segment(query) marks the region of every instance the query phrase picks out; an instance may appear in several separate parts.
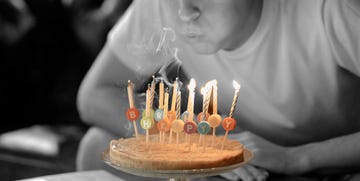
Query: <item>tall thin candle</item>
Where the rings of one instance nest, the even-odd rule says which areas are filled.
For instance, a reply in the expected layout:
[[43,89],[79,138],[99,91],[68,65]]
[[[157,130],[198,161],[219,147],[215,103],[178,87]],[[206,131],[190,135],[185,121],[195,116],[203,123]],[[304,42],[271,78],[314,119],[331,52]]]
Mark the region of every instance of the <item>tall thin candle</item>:
[[[150,118],[151,111],[150,108],[151,110],[150,105],[151,107],[150,103],[151,99],[150,101],[151,97],[151,89],[150,91],[149,86],[146,92],[146,117],[149,118]],[[149,137],[149,129],[146,129],[146,143],[148,143]]]
[[210,101],[211,88],[208,83],[202,90],[203,97],[204,101],[203,99],[202,116],[202,121],[205,121],[206,120],[206,116],[208,112],[208,109]]
[[195,80],[192,78],[190,81],[189,85],[188,86],[189,92],[188,103],[187,110],[189,114],[189,118],[188,119],[192,121],[193,120],[194,110],[193,111],[194,107],[194,100],[195,94],[194,89],[195,91],[196,84]]
[[212,99],[213,106],[213,110],[211,115],[209,116],[208,121],[208,122],[212,128],[213,132],[212,133],[213,137],[212,138],[212,144],[213,146],[215,137],[216,133],[216,128],[220,125],[221,121],[221,117],[218,113],[217,115],[217,101],[218,93],[217,82],[218,81],[214,80],[212,82],[212,95],[213,101]]
[[[166,121],[167,119],[168,107],[169,97],[169,93],[167,88],[164,95],[164,113],[163,118],[164,120],[162,121]],[[159,142],[164,142],[165,138],[165,131],[159,134],[162,134],[162,140]],[[170,124],[169,122],[168,124]]]
[[217,82],[215,79],[213,82],[213,114],[217,114],[218,108],[218,91]]
[[151,113],[150,104],[151,94],[150,85],[148,85],[148,88],[146,92],[146,106],[145,113],[146,113],[145,115],[146,117],[150,117]]
[[164,117],[166,117],[168,112],[168,108],[169,96],[169,92],[167,88],[164,95]]
[[[167,115],[169,119],[171,124],[172,124],[172,123],[176,118],[176,109],[175,111],[176,106],[176,102],[178,82],[178,78],[177,77],[173,84],[172,100],[171,105],[171,109],[168,113]],[[172,141],[172,128],[170,128],[169,141],[170,144]]]
[[179,91],[177,91],[176,102],[176,119],[180,119],[181,109],[181,92]]
[[164,103],[164,84],[162,79],[161,82],[159,84],[159,109],[163,109]]
[[233,86],[235,90],[233,99],[229,114],[229,117],[233,117],[233,113],[235,109],[237,102],[239,94],[239,91],[241,87],[239,83],[237,83],[234,79],[233,81]]
[[138,132],[136,122],[137,118],[138,119],[140,115],[139,110],[135,108],[134,98],[133,93],[133,83],[129,80],[128,79],[127,93],[128,91],[129,107],[131,107],[127,110],[126,115],[129,121],[132,121],[133,123],[134,130],[136,138],[138,137]]
[[233,117],[233,113],[235,109],[237,102],[239,94],[239,91],[241,87],[234,79],[233,82],[233,86],[235,90],[233,99],[230,110],[229,117],[224,118],[223,122],[222,123],[223,128],[226,130],[224,137],[222,142],[221,149],[223,149],[224,144],[227,138],[229,131],[235,129],[236,125],[236,121]]
[[151,110],[153,106],[153,102],[155,93],[155,88],[156,84],[155,80],[155,76],[152,76],[153,79],[151,83],[150,90],[150,97],[149,99],[150,103],[149,101],[150,108]]
[[175,111],[176,101],[177,89],[178,85],[177,81],[178,83],[178,78],[176,78],[175,82],[173,84],[172,100],[171,105],[171,111]]
[[133,83],[129,80],[128,79],[127,93],[128,91],[129,106],[130,108],[134,108],[135,107],[133,93]]

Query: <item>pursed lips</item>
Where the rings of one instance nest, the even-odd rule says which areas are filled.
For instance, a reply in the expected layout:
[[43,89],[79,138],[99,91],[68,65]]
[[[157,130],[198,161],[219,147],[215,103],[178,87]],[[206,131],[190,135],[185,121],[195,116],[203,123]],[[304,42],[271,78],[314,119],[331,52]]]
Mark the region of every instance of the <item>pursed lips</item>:
[[189,38],[193,38],[198,37],[201,35],[202,35],[202,33],[199,29],[194,27],[187,26],[185,27],[184,27],[182,32],[181,33],[185,36]]

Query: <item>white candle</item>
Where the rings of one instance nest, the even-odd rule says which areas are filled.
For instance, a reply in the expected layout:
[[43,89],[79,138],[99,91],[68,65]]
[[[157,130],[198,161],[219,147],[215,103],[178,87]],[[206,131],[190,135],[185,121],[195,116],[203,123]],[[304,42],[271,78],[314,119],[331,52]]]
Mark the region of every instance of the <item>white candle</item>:
[[195,80],[193,79],[191,79],[189,84],[188,86],[189,92],[188,103],[187,110],[189,114],[189,120],[193,120],[194,110],[193,112],[194,106],[194,98],[195,92],[194,92],[196,84]]
[[148,86],[148,88],[146,92],[146,109],[145,113],[146,117],[150,117],[151,112],[150,111],[151,107],[150,109],[150,101],[151,93],[150,86]]
[[233,81],[233,86],[235,90],[233,99],[232,104],[230,110],[229,117],[225,118],[224,117],[223,123],[223,127],[226,131],[221,145],[221,149],[223,149],[225,141],[227,140],[227,138],[229,131],[233,130],[236,126],[236,121],[237,120],[233,119],[233,113],[236,106],[239,94],[239,91],[241,87],[239,83],[237,83],[234,79]]
[[[150,106],[151,93],[150,86],[148,86],[148,88],[146,92],[146,117],[149,118],[151,113],[150,110],[151,109]],[[150,142],[149,141],[149,129],[146,129],[146,143]],[[151,117],[150,119],[152,119]]]
[[167,117],[168,109],[169,95],[168,88],[165,92],[164,105],[164,116],[162,117]]
[[177,92],[177,85],[178,87],[177,83],[178,79],[177,77],[175,81],[173,84],[172,100],[171,105],[171,111],[175,111],[176,102]]
[[128,91],[129,106],[130,108],[134,108],[135,107],[134,103],[133,90],[133,83],[129,80],[128,79],[127,93]]
[[229,114],[229,117],[233,117],[233,113],[236,106],[239,94],[239,91],[241,87],[239,83],[237,83],[234,79],[233,82],[233,86],[235,90],[233,99]]
[[177,91],[176,102],[176,119],[180,119],[181,109],[181,92],[179,91]]
[[150,100],[149,105],[150,105],[150,109],[152,109],[153,105],[154,96],[155,92],[155,76],[152,76],[153,79],[151,83],[150,90],[150,97],[149,102]]
[[208,83],[204,88],[201,89],[201,93],[203,96],[203,105],[202,110],[203,108],[202,117],[202,121],[205,121],[207,112],[208,112],[208,109],[210,101],[211,88]]
[[162,79],[159,85],[159,109],[163,109],[164,103],[164,84]]
[[217,101],[218,103],[218,95],[217,91],[218,92],[217,82],[215,79],[213,82],[213,114],[217,114],[218,106]]
[[[130,109],[133,109],[138,110],[136,109],[135,108],[134,100],[133,91],[133,87],[134,87],[133,83],[129,80],[128,81],[128,85],[127,90],[128,94],[129,104]],[[136,120],[132,120],[135,134],[136,138],[138,138],[138,132],[136,122]],[[136,116],[134,117],[138,117],[140,115],[138,115]],[[134,116],[136,113],[132,112],[134,113]],[[136,119],[138,118],[134,118]],[[137,115],[138,113],[139,114],[138,112]]]

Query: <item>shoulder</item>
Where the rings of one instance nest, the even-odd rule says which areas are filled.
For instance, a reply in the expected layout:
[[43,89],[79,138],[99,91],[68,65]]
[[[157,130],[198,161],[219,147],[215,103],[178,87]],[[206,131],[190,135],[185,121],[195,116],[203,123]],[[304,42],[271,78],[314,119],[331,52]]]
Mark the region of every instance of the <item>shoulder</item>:
[[354,11],[358,13],[359,16],[360,14],[360,1],[358,0],[345,0],[349,7],[354,10]]
[[151,0],[151,2],[147,0],[135,0],[127,10],[125,14],[121,17],[117,23],[110,32],[108,37],[110,40],[115,39],[121,38],[136,39],[142,39],[138,37],[148,36],[161,27],[161,17],[159,9],[159,0]]
[[[131,63],[134,70],[137,71],[146,67],[155,67],[156,62],[160,63],[155,51],[157,44],[160,38],[162,25],[161,19],[160,0],[135,0],[112,29],[108,35],[107,42],[114,55],[126,65]],[[155,65],[153,66],[146,66],[148,65]]]
[[[328,26],[327,28],[346,28],[351,30],[352,29],[358,29],[360,26],[359,21],[360,23],[360,1],[358,0],[332,0],[330,1],[324,1],[323,10],[322,15],[324,20],[324,24]],[[338,25],[344,25],[344,27],[335,27]]]
[[338,65],[342,67],[359,76],[360,76],[360,52],[358,48],[360,44],[360,0],[330,0],[328,1],[324,1],[323,16],[323,22],[327,37],[337,61]]
[[325,1],[323,2],[324,6],[324,12],[325,14],[331,12],[336,14],[337,15],[348,16],[352,15],[350,16],[360,17],[360,1],[358,0],[332,0],[330,1]]

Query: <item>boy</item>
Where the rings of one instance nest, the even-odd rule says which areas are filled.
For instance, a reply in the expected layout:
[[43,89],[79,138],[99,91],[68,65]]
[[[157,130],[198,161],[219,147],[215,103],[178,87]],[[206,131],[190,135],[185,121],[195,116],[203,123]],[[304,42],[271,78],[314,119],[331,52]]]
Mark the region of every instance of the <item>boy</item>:
[[[156,42],[160,42],[159,30],[165,27],[174,30],[175,36],[168,42],[169,46],[178,48],[178,55],[184,71],[188,77],[193,77],[199,85],[204,85],[207,80],[217,79],[219,87],[219,113],[227,114],[233,91],[231,81],[236,80],[242,84],[238,105],[239,110],[235,111],[234,116],[238,121],[238,128],[231,137],[240,141],[256,154],[251,163],[222,176],[229,179],[258,180],[266,179],[268,172],[289,175],[298,175],[321,170],[333,169],[350,171],[360,165],[360,145],[356,143],[360,138],[360,101],[358,93],[360,89],[360,2],[355,0],[334,1],[306,0],[299,1],[261,0],[141,0],[135,1],[108,37],[108,42],[84,80],[79,92],[78,102],[79,110],[83,120],[103,129],[91,129],[84,139],[79,152],[78,165],[85,165],[86,156],[100,154],[101,150],[107,147],[110,138],[130,136],[134,130],[126,129],[127,121],[123,112],[128,108],[125,85],[130,78],[136,85],[141,85],[163,65],[169,62],[168,55],[156,52]],[[102,136],[103,140],[92,140],[91,137]]]

